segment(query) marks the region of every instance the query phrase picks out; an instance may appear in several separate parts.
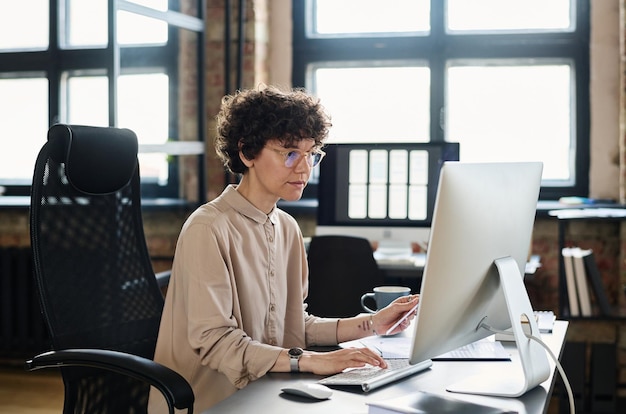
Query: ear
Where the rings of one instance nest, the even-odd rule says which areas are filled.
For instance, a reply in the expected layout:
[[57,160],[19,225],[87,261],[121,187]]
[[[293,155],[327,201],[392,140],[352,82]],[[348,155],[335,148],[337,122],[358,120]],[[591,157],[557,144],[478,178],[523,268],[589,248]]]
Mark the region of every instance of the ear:
[[241,139],[238,143],[239,151],[239,155],[240,159],[245,166],[249,168],[254,164],[254,159],[248,159],[244,154],[242,150],[243,144],[242,140]]
[[253,166],[254,162],[254,159],[250,159],[246,158],[246,157],[240,149],[239,154],[240,159],[245,166],[249,168]]

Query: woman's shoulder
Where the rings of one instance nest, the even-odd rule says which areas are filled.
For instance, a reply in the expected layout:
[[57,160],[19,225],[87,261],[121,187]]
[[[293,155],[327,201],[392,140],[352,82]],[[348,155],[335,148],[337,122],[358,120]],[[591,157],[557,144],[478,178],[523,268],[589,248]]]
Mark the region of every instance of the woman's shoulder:
[[193,211],[186,220],[183,226],[182,233],[191,228],[199,229],[199,228],[204,227],[207,229],[218,229],[225,226],[229,228],[228,206],[225,206],[214,200],[206,203],[200,206]]

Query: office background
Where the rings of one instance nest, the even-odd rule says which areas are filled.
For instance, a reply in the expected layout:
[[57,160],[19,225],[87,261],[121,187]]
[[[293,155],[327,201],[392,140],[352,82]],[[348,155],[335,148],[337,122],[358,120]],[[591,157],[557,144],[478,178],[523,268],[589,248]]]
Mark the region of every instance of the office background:
[[[626,0],[591,0],[590,73],[591,127],[589,188],[591,197],[615,199],[626,203],[626,91],[624,87],[626,50]],[[285,86],[291,85],[291,2],[287,0],[249,0],[246,4],[246,24],[242,83],[246,88],[263,83]],[[223,1],[207,1],[206,26],[206,63],[205,68],[206,90],[206,198],[210,200],[221,192],[227,180],[220,163],[215,159],[212,143],[213,117],[217,112],[224,89]],[[580,221],[568,226],[567,239],[577,244],[594,250],[611,299],[622,315],[626,314],[626,221]],[[558,238],[557,220],[544,214],[538,214],[533,237],[532,253],[541,256],[542,266],[526,283],[534,308],[558,310]],[[156,272],[169,267],[180,227],[191,210],[190,206],[171,208],[145,208],[144,219],[149,246]],[[626,325],[617,320],[578,319],[571,322],[568,340],[582,342],[609,342],[617,345],[619,366],[618,384],[620,397],[626,397]],[[23,206],[3,205],[0,196],[0,250],[8,247],[29,248],[28,209]],[[313,211],[299,210],[293,213],[300,225],[305,236],[315,235],[315,215]],[[181,187],[197,185],[198,177],[181,173]]]

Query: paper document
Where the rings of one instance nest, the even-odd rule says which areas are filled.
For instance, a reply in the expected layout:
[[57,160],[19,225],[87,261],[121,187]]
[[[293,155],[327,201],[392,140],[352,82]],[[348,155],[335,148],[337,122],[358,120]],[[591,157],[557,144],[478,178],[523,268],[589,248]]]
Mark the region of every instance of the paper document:
[[489,338],[486,338],[461,347],[431,359],[435,360],[446,361],[457,360],[486,361],[507,360],[511,359],[510,354],[507,352],[499,341],[490,340]]
[[405,335],[400,334],[395,336],[372,336],[360,339],[360,342],[367,347],[378,351],[384,359],[410,358],[409,357],[412,339]]
[[[510,360],[510,355],[504,348],[500,342],[493,340],[492,336],[459,348],[431,359],[436,360]],[[406,358],[410,357],[412,337],[400,334],[396,336],[371,336],[359,340],[363,345],[378,351],[384,359]]]

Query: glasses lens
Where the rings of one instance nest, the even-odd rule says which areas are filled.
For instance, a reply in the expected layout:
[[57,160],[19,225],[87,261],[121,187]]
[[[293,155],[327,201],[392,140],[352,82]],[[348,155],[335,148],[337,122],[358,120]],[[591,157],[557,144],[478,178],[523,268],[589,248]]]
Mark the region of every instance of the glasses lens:
[[325,154],[322,152],[313,152],[304,154],[297,151],[291,151],[284,154],[285,156],[285,167],[291,168],[297,164],[300,160],[302,156],[304,156],[308,165],[313,168],[318,165]]
[[325,154],[324,152],[320,151],[319,152],[315,152],[311,154],[311,167],[315,167],[320,163],[323,158]]
[[320,163],[322,156],[322,154],[318,152],[315,152],[310,154],[309,164],[311,167],[315,167]]
[[300,154],[296,151],[291,151],[286,154],[285,162],[285,166],[289,168],[293,167],[296,164],[300,157]]

